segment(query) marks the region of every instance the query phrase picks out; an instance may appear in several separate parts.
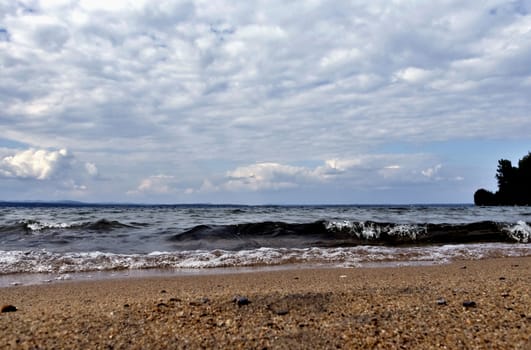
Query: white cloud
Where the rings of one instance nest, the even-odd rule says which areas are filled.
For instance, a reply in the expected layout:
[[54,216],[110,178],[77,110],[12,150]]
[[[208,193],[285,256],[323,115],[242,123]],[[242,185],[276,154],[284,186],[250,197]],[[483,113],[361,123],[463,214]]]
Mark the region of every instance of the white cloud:
[[46,180],[51,178],[69,167],[72,161],[72,157],[66,149],[55,151],[29,149],[27,150],[18,152],[11,156],[7,156],[0,160],[0,174],[5,177],[12,178],[27,178],[41,180]]
[[230,191],[245,190],[257,191],[262,190],[277,190],[285,188],[298,187],[301,181],[310,176],[308,170],[304,168],[270,162],[266,163],[258,163],[237,168],[233,171],[229,171],[226,175],[227,181],[223,184],[223,188]]
[[153,175],[147,178],[142,179],[140,183],[136,189],[128,192],[128,194],[132,195],[145,194],[168,194],[172,193],[176,191],[175,187],[175,180],[173,176],[167,175]]
[[[506,140],[525,144],[529,138],[531,81],[531,17],[528,2],[494,1],[462,3],[439,1],[424,3],[377,1],[338,2],[333,6],[321,1],[287,2],[179,1],[5,1],[0,4],[0,63],[3,72],[0,87],[0,128],[5,142],[40,149],[66,149],[91,161],[77,166],[96,181],[101,170],[114,181],[116,198],[138,185],[138,178],[146,179],[144,194],[171,191],[174,182],[150,179],[149,168],[174,176],[191,188],[198,188],[197,179],[208,178],[214,188],[252,189],[299,188],[302,183],[337,181],[338,177],[358,184],[371,176],[386,182],[422,178],[437,161],[416,162],[375,154],[398,145],[416,154],[433,141],[448,145],[460,141]],[[240,177],[222,181],[219,174],[243,164]],[[15,169],[3,163],[1,176],[14,178]],[[261,159],[273,160],[267,165],[255,162]],[[317,164],[316,168],[287,164]],[[261,177],[245,177],[244,170]],[[41,175],[27,170],[28,178]],[[367,155],[360,160],[355,154]]]
[[434,73],[424,69],[416,67],[409,67],[400,70],[396,73],[396,77],[410,83],[420,83],[428,81],[428,79],[434,75]]
[[348,63],[352,64],[356,64],[358,60],[363,56],[359,49],[355,48],[351,49],[337,49],[333,50],[329,53],[328,53],[322,58],[320,62],[321,66],[325,67]]
[[423,170],[421,171],[422,175],[423,175],[428,178],[435,178],[439,172],[441,170],[442,166],[441,164],[438,164],[434,166]]
[[322,166],[310,167],[296,166],[270,162],[258,163],[239,167],[226,173],[225,177],[217,180],[206,178],[197,192],[205,192],[274,191],[297,188],[304,189],[322,187],[347,188],[356,189],[377,188],[394,184],[405,184],[424,183],[427,178],[438,180],[445,180],[441,177],[436,176],[442,167],[440,163],[432,167],[426,167],[426,163],[433,163],[432,158],[422,154],[382,154],[378,155],[361,155],[355,158],[347,159],[332,159],[324,161]]
[[94,180],[98,180],[98,172],[95,163],[83,163],[78,160],[75,155],[66,149],[53,150],[37,149],[14,150],[5,148],[0,150],[0,188],[7,199],[57,199],[73,198],[80,199],[89,194]]
[[85,168],[88,174],[92,176],[96,176],[98,175],[98,171],[97,167],[94,163],[90,163],[88,162],[86,163],[85,164]]

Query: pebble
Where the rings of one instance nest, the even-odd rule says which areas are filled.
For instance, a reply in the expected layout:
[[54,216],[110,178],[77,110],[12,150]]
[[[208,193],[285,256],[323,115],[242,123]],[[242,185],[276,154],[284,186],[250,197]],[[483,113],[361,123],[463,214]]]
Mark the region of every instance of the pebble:
[[464,307],[468,308],[475,307],[477,306],[475,302],[473,301],[464,301],[463,304]]
[[281,315],[279,316],[286,315],[289,313],[289,310],[285,309],[279,309],[274,311],[276,315]]
[[11,305],[3,305],[0,311],[2,313],[13,312],[17,311],[17,308],[15,306]]
[[438,298],[440,299],[437,299],[437,304],[440,305],[447,305],[447,303],[446,299],[442,298]]
[[248,298],[243,296],[236,296],[235,298],[234,296],[233,302],[240,306],[248,305],[250,302]]

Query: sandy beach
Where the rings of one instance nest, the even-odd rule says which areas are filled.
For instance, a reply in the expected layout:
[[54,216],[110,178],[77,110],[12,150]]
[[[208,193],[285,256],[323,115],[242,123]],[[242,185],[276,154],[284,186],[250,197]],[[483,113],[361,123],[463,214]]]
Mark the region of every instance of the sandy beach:
[[531,257],[458,262],[448,265],[392,268],[330,269],[294,269],[278,271],[231,274],[144,278],[73,282],[0,288],[0,302],[5,312],[0,313],[0,349],[90,348],[95,349],[168,349],[176,348],[287,349],[339,348],[414,349],[440,348],[455,349],[531,349]]

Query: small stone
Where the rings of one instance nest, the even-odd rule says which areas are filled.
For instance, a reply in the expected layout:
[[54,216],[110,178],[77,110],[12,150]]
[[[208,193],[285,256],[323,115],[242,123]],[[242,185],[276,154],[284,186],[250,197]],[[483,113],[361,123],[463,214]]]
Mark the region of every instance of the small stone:
[[499,280],[506,280],[506,278],[502,276],[503,277],[499,277]]
[[241,296],[236,296],[233,300],[233,302],[240,306],[248,305],[250,302],[247,297]]
[[442,306],[443,305],[447,305],[447,303],[446,299],[442,298],[438,298],[440,299],[437,299],[437,304]]
[[461,269],[466,269],[467,267],[466,266],[462,266]]
[[475,307],[477,306],[475,302],[473,301],[464,301],[463,304],[464,307],[469,308]]
[[274,311],[276,315],[280,315],[281,316],[285,315],[289,313],[289,310],[285,309],[279,309]]
[[11,312],[16,312],[17,310],[17,308],[15,306],[11,305],[3,305],[0,311],[0,312],[4,313]]
[[160,293],[163,294],[167,293],[167,291],[165,290],[161,290]]

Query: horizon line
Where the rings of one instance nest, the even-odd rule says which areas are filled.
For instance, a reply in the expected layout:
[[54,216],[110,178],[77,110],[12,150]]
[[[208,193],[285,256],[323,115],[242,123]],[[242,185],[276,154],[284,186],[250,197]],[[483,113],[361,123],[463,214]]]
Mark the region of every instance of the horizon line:
[[114,202],[110,201],[94,202],[88,202],[72,200],[0,200],[0,204],[33,204],[54,205],[87,206],[104,206],[108,205],[125,206],[246,206],[250,207],[255,206],[453,206],[474,206],[474,202],[438,202],[400,203],[268,203],[256,204],[234,203],[191,202],[187,203],[154,203],[132,202]]

